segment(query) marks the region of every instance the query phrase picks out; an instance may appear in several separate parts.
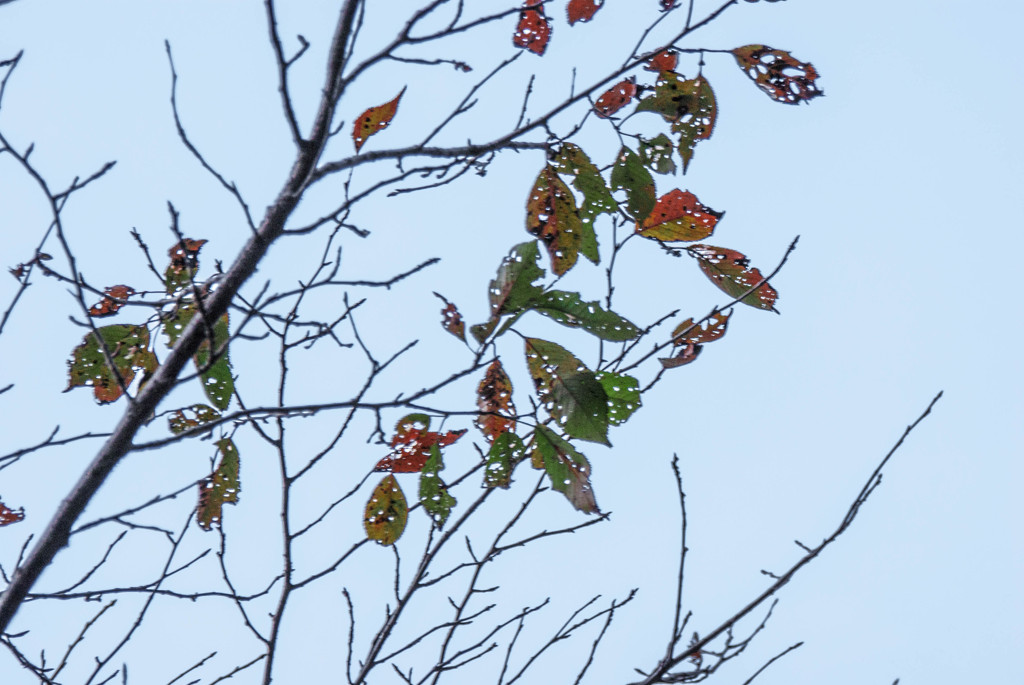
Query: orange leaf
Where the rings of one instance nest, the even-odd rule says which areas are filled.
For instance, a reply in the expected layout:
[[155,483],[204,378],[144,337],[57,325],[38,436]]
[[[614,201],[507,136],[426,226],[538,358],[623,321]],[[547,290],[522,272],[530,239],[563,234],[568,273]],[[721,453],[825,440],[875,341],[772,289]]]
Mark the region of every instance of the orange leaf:
[[[517,47],[527,49],[538,55],[544,55],[551,33],[551,27],[547,17],[543,14],[543,8],[538,9],[525,9],[521,11],[519,22],[513,37],[513,44]],[[540,0],[526,0],[525,7],[540,5]]]
[[569,24],[572,25],[578,21],[585,22],[590,20],[603,5],[603,0],[570,0],[567,7],[567,12]]
[[732,53],[743,71],[772,99],[785,104],[798,104],[824,94],[815,84],[818,74],[811,63],[803,63],[792,57],[788,52],[774,49],[764,45],[753,44],[734,49]]
[[598,116],[605,118],[609,117],[627,104],[636,96],[637,90],[634,80],[630,79],[626,79],[616,84],[602,94],[595,103],[594,108]]
[[703,239],[711,235],[719,219],[723,216],[725,212],[717,212],[701,204],[691,192],[674,189],[660,198],[651,213],[636,229],[642,236],[663,241],[691,241]]
[[396,432],[391,441],[391,445],[394,449],[374,466],[374,471],[389,471],[393,473],[409,473],[420,472],[431,455],[431,447],[436,445],[440,447],[452,444],[466,433],[465,429],[443,433],[431,432],[427,430],[429,426],[429,417],[424,414],[411,414],[401,418],[396,426]]
[[657,72],[675,71],[678,63],[678,55],[673,51],[669,50],[665,50],[652,57],[644,68],[645,70]]
[[583,238],[583,224],[578,212],[572,192],[558,176],[557,171],[550,165],[545,165],[534,184],[527,202],[526,228],[528,232],[541,240],[545,245],[551,258],[552,270],[556,275],[563,275],[576,263]]
[[352,135],[356,150],[358,153],[368,138],[388,126],[395,115],[401,98],[405,90],[404,86],[399,94],[392,100],[384,104],[370,108],[363,112],[354,124]]
[[114,315],[125,303],[117,301],[120,300],[125,300],[131,295],[135,293],[134,289],[126,285],[117,285],[105,288],[105,297],[98,303],[89,308],[89,312],[90,316],[97,318]]
[[476,420],[476,424],[488,441],[493,443],[498,436],[506,432],[514,432],[516,425],[516,420],[505,416],[495,414],[515,415],[515,409],[512,399],[512,382],[504,370],[499,360],[495,360],[489,366],[482,381],[478,386],[477,397],[477,403],[481,413]]
[[12,510],[2,502],[0,502],[0,526],[5,526],[24,520],[24,509]]

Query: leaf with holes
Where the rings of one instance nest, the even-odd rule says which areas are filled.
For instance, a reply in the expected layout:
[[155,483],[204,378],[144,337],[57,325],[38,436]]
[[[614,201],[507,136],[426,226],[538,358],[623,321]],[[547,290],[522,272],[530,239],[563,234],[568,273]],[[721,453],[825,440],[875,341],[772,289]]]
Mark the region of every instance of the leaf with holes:
[[657,72],[675,72],[678,62],[678,54],[670,50],[664,50],[652,57],[644,67],[645,70]]
[[676,368],[690,363],[696,360],[696,359],[703,349],[702,345],[691,343],[687,343],[680,352],[673,357],[667,358],[660,358],[659,361],[665,369]]
[[654,181],[638,155],[628,148],[623,147],[618,156],[611,175],[611,185],[614,190],[625,190],[626,194],[628,212],[636,222],[642,222],[653,210],[656,200],[656,191]]
[[189,430],[214,421],[221,417],[221,414],[215,409],[205,404],[197,404],[177,410],[169,416],[169,428],[172,433],[177,435]]
[[657,173],[664,174],[675,173],[676,167],[673,157],[673,144],[666,134],[661,134],[650,140],[641,138],[638,150],[639,157],[646,167]]
[[239,454],[236,447],[231,439],[226,438],[215,442],[220,456],[218,465],[212,475],[199,484],[199,500],[197,508],[197,524],[208,532],[215,525],[221,526],[223,513],[222,509],[225,503],[237,503],[240,491],[240,483],[239,479],[240,463]]
[[430,456],[422,469],[419,486],[419,500],[435,525],[439,530],[443,527],[457,501],[449,492],[447,486],[438,474],[444,467],[441,451],[436,444],[430,447]]
[[460,313],[454,304],[435,291],[433,294],[444,302],[446,306],[441,310],[442,318],[442,325],[445,330],[461,340],[465,341],[465,325]]
[[175,295],[185,288],[191,289],[193,281],[199,269],[198,254],[203,245],[208,241],[204,239],[197,240],[184,238],[169,249],[170,264],[165,272],[165,287],[168,294]]
[[701,74],[695,79],[684,81],[682,85],[685,91],[691,94],[689,109],[671,124],[672,131],[680,136],[678,148],[683,162],[683,170],[685,174],[692,159],[697,142],[711,138],[717,117],[717,106],[714,93],[709,83]]
[[682,80],[679,75],[673,71],[664,71],[659,74],[652,94],[640,100],[636,107],[636,112],[653,112],[661,115],[665,121],[672,122],[678,121],[682,116],[694,108],[694,96],[690,88],[685,86],[686,81]]
[[111,316],[117,313],[124,304],[126,299],[135,293],[134,289],[126,285],[115,285],[104,289],[105,294],[102,300],[89,308],[89,316],[96,318]]
[[386,546],[394,544],[401,536],[406,526],[408,515],[408,506],[406,498],[394,476],[390,474],[381,480],[372,493],[364,512],[364,528],[368,538]]
[[542,4],[540,0],[526,0],[517,25],[513,38],[514,46],[528,50],[538,55],[543,55],[549,41],[552,29],[548,19],[544,13],[543,6],[536,9],[528,9]]
[[492,333],[502,315],[520,312],[527,307],[534,297],[542,293],[542,288],[534,284],[546,274],[537,264],[539,253],[536,242],[531,241],[515,246],[499,267],[496,278],[489,285],[490,317],[488,322],[472,326],[470,330],[475,339],[481,343]]
[[583,236],[580,246],[580,252],[595,264],[599,263],[598,245],[593,221],[600,213],[615,214],[618,206],[599,171],[582,149],[572,143],[564,143],[554,156],[552,162],[559,174],[572,175],[572,186],[583,195],[583,201],[578,210],[583,229]]
[[11,509],[0,500],[0,527],[5,526],[22,521],[25,517],[23,507],[16,510]]
[[594,375],[604,389],[608,398],[608,420],[611,425],[621,425],[642,405],[638,380],[629,375],[611,372],[598,372]]
[[213,354],[217,355],[214,360],[211,356],[211,342],[208,336],[201,342],[193,359],[196,367],[200,372],[200,380],[206,396],[215,407],[223,411],[228,407],[234,390],[232,370],[228,354],[229,330],[229,315],[225,312],[212,327],[213,343]]
[[694,323],[694,319],[690,318],[683,322],[673,331],[672,336],[674,345],[679,346],[690,344],[700,344],[714,341],[722,337],[726,332],[729,319],[731,315],[731,310],[725,312],[717,311],[709,319],[700,324]]
[[541,240],[547,248],[551,261],[552,271],[557,275],[563,275],[576,263],[583,236],[583,229],[573,194],[559,177],[554,167],[546,164],[536,179],[527,202],[526,228],[528,232]]
[[516,465],[526,457],[526,449],[518,435],[510,432],[500,434],[492,445],[487,455],[484,473],[483,485],[488,488],[497,487],[506,488],[510,486],[512,473]]
[[591,20],[596,13],[603,5],[604,0],[569,0],[567,8],[567,13],[569,24],[572,25],[578,22],[586,22]]
[[477,391],[477,405],[481,412],[475,422],[489,443],[493,443],[502,433],[515,431],[516,426],[514,416],[516,412],[512,397],[513,390],[511,381],[499,360],[495,360],[488,367]]
[[[123,392],[118,376],[126,388],[131,384],[137,373],[142,372],[144,378],[156,370],[159,362],[149,348],[150,340],[149,332],[145,325],[111,325],[102,327],[85,335],[81,344],[73,350],[71,359],[68,363],[69,382],[65,392],[77,387],[92,387],[95,399],[102,405],[119,399]],[[101,339],[107,354],[109,354],[116,372],[109,366],[104,350],[99,344]]]
[[689,248],[690,254],[697,258],[701,269],[718,287],[733,298],[739,297],[759,283],[762,284],[740,301],[750,306],[776,312],[774,305],[777,298],[777,291],[766,282],[762,283],[763,277],[758,269],[749,266],[749,262],[743,254],[734,250],[706,245],[694,245]]
[[575,508],[585,513],[599,513],[590,480],[591,469],[588,460],[569,443],[543,425],[538,425],[535,435],[536,447],[543,459],[545,470],[549,477],[553,489],[562,493]]
[[579,293],[555,290],[551,290],[535,298],[532,307],[535,311],[551,318],[559,323],[570,327],[581,328],[604,340],[620,342],[634,339],[640,335],[639,329],[628,320],[611,311],[604,310],[597,301],[583,302]]
[[528,367],[540,401],[551,416],[556,419],[561,429],[570,436],[607,445],[608,419],[607,395],[591,371],[578,359],[567,350],[552,342],[533,338],[525,338],[525,351]]
[[711,235],[718,221],[725,214],[711,209],[700,203],[691,192],[674,189],[658,200],[654,209],[644,222],[636,227],[636,232],[645,237],[666,242],[681,241],[692,241],[704,239]]
[[731,51],[741,69],[754,81],[759,88],[775,101],[787,104],[797,104],[808,101],[823,94],[815,82],[819,75],[811,63],[804,63],[794,58],[786,51],[774,49],[765,45],[753,44],[737,48]]
[[352,134],[356,152],[359,152],[369,137],[389,126],[397,111],[400,100],[406,89],[404,86],[399,94],[392,100],[384,104],[368,108],[354,122]]
[[630,102],[637,95],[637,88],[634,79],[630,78],[622,81],[616,84],[604,92],[596,101],[594,105],[594,110],[599,117],[604,118],[608,118],[620,110]]
[[466,429],[442,433],[428,431],[431,419],[425,414],[416,413],[407,415],[397,422],[395,434],[390,443],[393,450],[376,464],[374,471],[390,471],[394,473],[412,473],[421,472],[431,455],[431,450],[434,446],[443,447],[452,444],[466,433]]

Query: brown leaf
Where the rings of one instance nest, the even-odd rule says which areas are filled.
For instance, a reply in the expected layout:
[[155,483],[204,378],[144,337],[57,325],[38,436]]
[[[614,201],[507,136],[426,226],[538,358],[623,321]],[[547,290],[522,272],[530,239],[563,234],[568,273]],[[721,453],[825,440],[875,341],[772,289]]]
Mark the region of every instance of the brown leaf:
[[811,63],[804,63],[794,58],[786,51],[774,49],[765,45],[753,44],[731,50],[741,69],[756,83],[759,88],[775,101],[795,105],[825,94],[815,84],[818,74]]
[[105,297],[98,303],[89,308],[89,312],[90,316],[97,318],[114,315],[125,303],[118,300],[125,300],[136,292],[134,289],[126,285],[115,285],[104,289]]
[[511,418],[516,412],[512,399],[512,383],[499,360],[495,360],[488,367],[477,391],[477,405],[482,413],[476,418],[476,424],[489,442],[493,443],[502,433],[515,431],[516,420]]
[[0,527],[9,525],[23,520],[25,516],[23,507],[16,510],[12,510],[0,500]]
[[774,305],[778,295],[777,291],[766,282],[758,269],[749,266],[749,260],[740,252],[726,248],[703,245],[694,245],[688,248],[689,252],[697,258],[701,269],[719,288],[732,297],[736,298],[741,296],[759,283],[762,284],[742,298],[742,302],[747,305],[775,312]]
[[465,341],[465,325],[463,320],[455,305],[435,291],[433,294],[444,302],[446,306],[441,310],[442,318],[442,325],[445,330],[461,340]]
[[678,63],[678,54],[670,50],[665,50],[652,57],[644,67],[645,70],[657,72],[675,71]]

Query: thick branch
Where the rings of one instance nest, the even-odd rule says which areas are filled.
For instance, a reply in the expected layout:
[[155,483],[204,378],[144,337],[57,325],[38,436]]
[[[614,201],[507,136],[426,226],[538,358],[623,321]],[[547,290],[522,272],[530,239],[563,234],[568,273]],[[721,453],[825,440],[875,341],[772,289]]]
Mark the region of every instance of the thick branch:
[[[135,435],[175,384],[184,366],[205,338],[204,323],[200,317],[193,317],[170,354],[127,409],[113,432],[66,497],[26,560],[14,573],[10,584],[0,599],[0,634],[5,631],[27,594],[61,548],[67,545],[72,526],[118,462],[128,453]],[[216,321],[227,309],[238,290],[252,274],[272,243],[280,236],[288,219],[308,185],[328,138],[339,93],[339,76],[344,65],[344,51],[352,26],[358,0],[347,0],[342,7],[329,54],[326,78],[316,118],[309,140],[300,148],[288,179],[274,202],[268,209],[256,232],[251,236],[209,299],[205,302],[209,319]]]

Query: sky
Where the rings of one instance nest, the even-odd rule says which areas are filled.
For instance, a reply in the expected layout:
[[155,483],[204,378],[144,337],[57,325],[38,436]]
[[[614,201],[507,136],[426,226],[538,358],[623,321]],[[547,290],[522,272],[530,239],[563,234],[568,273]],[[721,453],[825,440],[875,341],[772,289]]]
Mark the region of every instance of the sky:
[[[740,250],[767,272],[796,235],[798,247],[776,279],[781,316],[737,309],[726,336],[644,396],[644,409],[610,436],[615,448],[589,450],[598,502],[613,517],[605,523],[527,550],[490,576],[513,607],[554,598],[529,639],[538,639],[594,593],[605,602],[639,586],[637,598],[617,615],[590,682],[626,682],[663,652],[678,558],[678,512],[669,462],[677,454],[688,499],[686,605],[702,633],[739,609],[800,555],[794,539],[811,546],[833,531],[876,464],[941,389],[944,396],[897,454],[851,529],[782,591],[772,618],[745,655],[723,667],[719,682],[742,682],[786,646],[805,642],[758,677],[757,683],[1015,682],[1019,679],[1024,541],[1020,532],[1024,396],[1016,258],[1024,246],[1018,189],[1024,176],[1019,108],[1024,68],[1011,52],[1024,11],[1010,2],[789,2],[739,3],[682,46],[721,49],[762,42],[814,63],[826,96],[796,107],[773,103],[750,83],[727,54],[706,54],[703,73],[715,88],[720,114],[713,137],[699,145],[686,177],[658,178],[659,190],[679,186],[725,214],[713,243]],[[169,242],[167,201],[174,202],[187,235],[207,238],[202,264],[230,263],[248,233],[235,204],[179,143],[171,114],[166,38],[177,68],[179,111],[195,144],[261,214],[285,179],[292,154],[259,3],[17,1],[0,5],[0,61],[25,50],[0,105],[0,132],[24,150],[55,188],[117,159],[115,170],[71,200],[63,218],[84,275],[97,283],[147,283],[147,268],[128,231],[137,227],[160,260]],[[351,290],[376,308],[360,322],[367,345],[384,353],[415,337],[423,339],[384,387],[395,394],[409,377],[428,378],[438,362],[467,356],[438,325],[436,290],[455,302],[471,324],[487,316],[486,287],[503,255],[523,239],[523,204],[543,159],[526,152],[500,155],[490,169],[434,191],[371,199],[351,217],[370,237],[342,234],[342,275],[350,280],[384,278],[436,256],[441,263],[388,291]],[[40,440],[58,423],[63,433],[110,430],[121,406],[96,407],[84,389],[66,393],[66,359],[82,334],[67,318],[77,311],[66,287],[37,276],[0,339],[0,388],[3,454]],[[575,65],[577,83],[589,83],[624,58],[645,24],[639,1],[609,0],[591,23],[570,28],[559,18],[546,56],[523,55],[440,144],[483,139],[515,119],[532,73],[534,111],[564,93]],[[488,66],[513,54],[511,20],[452,42],[444,56],[469,62],[475,71],[394,63],[355,85],[338,116],[345,121],[407,89],[396,121],[367,148],[407,144],[435,126],[439,103],[457,103]],[[280,673],[334,678],[346,626],[340,584],[374,595],[392,557],[376,547],[321,593],[298,600]],[[649,249],[623,253],[615,299],[633,321],[650,321],[669,308],[699,317],[724,299],[687,259],[674,260]],[[0,561],[9,572],[27,535],[39,532],[98,444],[87,442],[33,456],[0,471],[0,498],[26,510],[26,521],[0,530]],[[166,641],[192,639],[241,659],[253,650],[228,607],[201,620],[169,601],[154,608],[153,629],[140,631],[127,682],[167,682],[182,662]],[[243,559],[276,561],[273,456],[251,436],[241,436],[243,500],[224,514],[240,581],[254,587],[262,576]],[[84,517],[94,518],[201,476],[212,453],[208,442],[131,456],[116,472]],[[8,268],[30,258],[50,221],[40,194],[7,156],[0,156],[0,226]],[[337,3],[281,9],[282,33],[290,50],[301,33],[313,44],[293,77],[299,119],[309,121]],[[359,366],[337,351],[297,361],[291,401],[338,400],[361,378]],[[274,248],[245,293],[292,288],[318,258],[322,239],[288,238]],[[373,419],[363,417],[358,438],[302,492],[305,507],[351,485],[384,452],[364,443]],[[26,609],[12,629],[33,629],[44,644],[66,645],[97,606],[61,606]],[[269,403],[274,391],[261,377],[274,348],[252,343],[232,348],[233,364],[253,404]],[[302,554],[311,567],[355,534],[366,493]],[[63,553],[47,587],[81,575],[109,537],[87,535]],[[343,190],[340,178],[325,183],[297,210],[294,226],[320,215]],[[110,562],[146,574],[163,548],[142,539]],[[579,138],[592,157],[611,161],[620,142],[596,121]],[[557,494],[548,493],[534,526],[554,527],[581,522]],[[336,416],[296,423],[295,450],[315,450]],[[602,272],[582,264],[562,285],[601,297]],[[402,16],[393,8],[368,15],[368,37],[388,37]],[[5,650],[0,656],[0,683],[34,683]],[[523,322],[527,334],[586,341],[544,321]],[[182,497],[152,515],[181,526],[190,506]],[[566,665],[554,658],[525,682],[552,682]],[[438,400],[459,407],[474,390],[467,381]],[[312,296],[310,306],[341,310],[340,292]],[[196,676],[208,683],[232,664],[226,655]],[[0,277],[0,304],[10,303],[18,282]],[[193,524],[186,549],[214,545]],[[366,626],[380,603],[364,602],[357,619]],[[558,652],[579,657],[592,635]],[[511,372],[518,388],[530,383],[524,366]],[[85,648],[104,649],[103,624]],[[350,155],[343,136],[326,157]],[[679,70],[692,75],[697,65],[684,56]],[[697,18],[717,3],[695,2]],[[87,663],[68,679],[84,683]],[[256,683],[255,669],[235,678]]]

